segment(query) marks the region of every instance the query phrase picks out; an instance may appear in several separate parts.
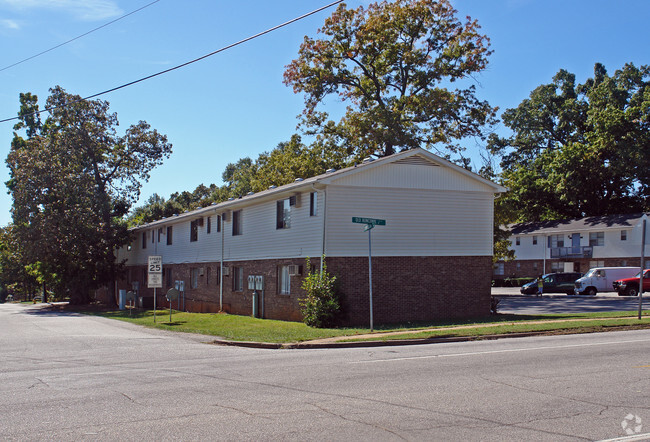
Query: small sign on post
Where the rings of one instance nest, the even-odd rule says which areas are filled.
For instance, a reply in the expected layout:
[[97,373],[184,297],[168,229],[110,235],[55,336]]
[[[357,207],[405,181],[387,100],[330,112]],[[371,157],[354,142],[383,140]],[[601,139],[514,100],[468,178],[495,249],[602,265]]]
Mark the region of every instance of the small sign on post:
[[352,217],[352,223],[366,224],[364,230],[368,232],[369,256],[369,292],[370,326],[370,330],[373,331],[373,307],[372,284],[372,251],[371,230],[377,225],[382,226],[386,226],[386,220],[382,219],[369,218],[365,217]]
[[170,288],[167,293],[166,297],[169,303],[170,313],[170,324],[172,321],[172,303],[173,301],[178,299],[179,297],[179,291],[175,288]]

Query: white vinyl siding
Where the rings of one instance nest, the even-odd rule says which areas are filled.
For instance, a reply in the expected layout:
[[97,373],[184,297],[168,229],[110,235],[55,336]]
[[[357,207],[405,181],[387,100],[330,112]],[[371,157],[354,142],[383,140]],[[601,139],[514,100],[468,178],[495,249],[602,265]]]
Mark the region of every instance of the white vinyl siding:
[[409,189],[361,188],[330,186],[327,192],[327,211],[326,256],[358,256],[368,253],[368,234],[363,231],[363,224],[352,224],[352,217],[356,216],[382,219],[386,219],[386,226],[377,226],[372,230],[373,256],[492,256],[493,227],[492,223],[493,197],[492,193],[468,192],[447,192]]
[[380,172],[370,165],[364,167],[361,172],[336,179],[336,184],[349,186],[398,188],[447,190],[454,191],[474,191],[492,193],[494,189],[489,185],[481,182],[472,177],[467,176],[444,166],[429,165],[393,164],[382,165]]

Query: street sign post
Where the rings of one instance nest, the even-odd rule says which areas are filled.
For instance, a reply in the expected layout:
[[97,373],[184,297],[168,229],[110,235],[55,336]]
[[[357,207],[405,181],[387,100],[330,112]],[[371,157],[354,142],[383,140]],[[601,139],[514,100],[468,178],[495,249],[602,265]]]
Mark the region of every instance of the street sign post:
[[379,219],[364,217],[352,217],[352,222],[354,223],[365,224],[364,231],[368,231],[369,257],[369,292],[370,326],[370,330],[373,331],[373,307],[372,284],[372,249],[371,232],[374,227],[378,225],[381,226],[385,226],[387,221],[383,219]]
[[154,289],[154,324],[156,321],[156,288],[162,288],[162,256],[154,255],[156,256],[148,256],[148,287]]

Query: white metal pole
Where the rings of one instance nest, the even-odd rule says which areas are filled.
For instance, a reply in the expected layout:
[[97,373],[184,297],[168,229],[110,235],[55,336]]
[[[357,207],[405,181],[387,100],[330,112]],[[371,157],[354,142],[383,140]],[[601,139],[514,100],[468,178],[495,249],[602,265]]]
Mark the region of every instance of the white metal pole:
[[370,330],[373,331],[373,306],[372,283],[372,262],[371,241],[371,237],[372,225],[367,225],[368,229],[369,241],[369,296],[370,318]]
[[153,313],[154,323],[156,323],[156,288],[154,288],[154,309]]
[[638,293],[638,318],[640,321],[642,314],[642,305],[643,285],[645,266],[644,259],[646,236],[646,226],[647,220],[643,218],[642,229],[641,249],[640,268],[639,290]]

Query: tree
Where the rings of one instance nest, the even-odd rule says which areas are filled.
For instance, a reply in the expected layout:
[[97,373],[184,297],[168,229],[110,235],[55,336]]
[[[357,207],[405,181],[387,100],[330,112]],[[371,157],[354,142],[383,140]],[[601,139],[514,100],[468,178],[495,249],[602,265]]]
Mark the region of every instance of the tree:
[[574,75],[564,70],[557,72],[552,83],[539,86],[517,108],[505,110],[502,117],[504,124],[514,132],[510,137],[491,136],[487,147],[494,153],[501,155],[502,183],[511,190],[505,198],[517,215],[517,221],[531,221],[647,211],[650,188],[650,156],[647,152],[650,140],[650,67],[627,64],[610,77],[603,65],[595,64],[594,77],[577,86]]
[[[348,10],[342,3],[319,31],[323,38],[315,39],[306,37],[299,50],[299,56],[286,67],[284,82],[296,92],[305,94],[305,107],[301,124],[307,133],[320,135],[358,158],[373,154],[379,156],[390,155],[397,151],[418,147],[435,148],[446,156],[462,151],[459,140],[473,136],[482,137],[482,126],[495,122],[495,108],[477,98],[475,85],[463,85],[467,79],[483,70],[490,54],[488,38],[479,33],[480,26],[469,18],[463,23],[456,18],[456,12],[447,0],[397,0],[371,4],[367,9]],[[329,95],[335,95],[349,105],[338,124],[329,119],[328,114],[317,109]]]
[[71,302],[84,303],[89,301],[90,290],[103,286],[115,279],[123,265],[116,261],[114,251],[130,241],[124,216],[139,196],[141,183],[149,178],[149,172],[171,154],[171,147],[166,138],[143,121],[129,127],[123,135],[117,135],[116,128],[118,122],[116,114],[109,112],[109,103],[104,101],[83,101],[79,96],[68,94],[58,86],[51,89],[46,104],[49,115],[42,124],[22,110],[38,110],[37,98],[30,94],[21,95],[20,123],[15,126],[15,130],[27,129],[25,139],[16,133],[7,160],[11,175],[8,186],[13,199],[12,214],[16,237],[25,253],[24,259],[42,282],[60,296],[70,296]]

